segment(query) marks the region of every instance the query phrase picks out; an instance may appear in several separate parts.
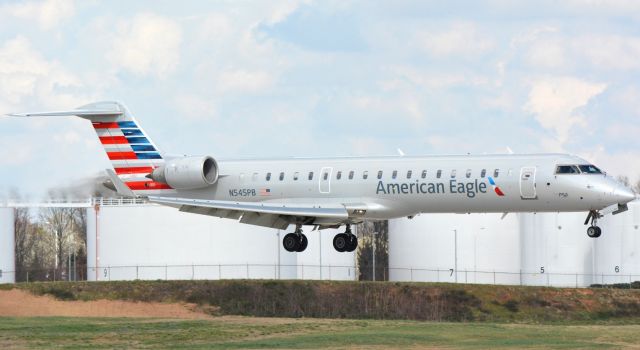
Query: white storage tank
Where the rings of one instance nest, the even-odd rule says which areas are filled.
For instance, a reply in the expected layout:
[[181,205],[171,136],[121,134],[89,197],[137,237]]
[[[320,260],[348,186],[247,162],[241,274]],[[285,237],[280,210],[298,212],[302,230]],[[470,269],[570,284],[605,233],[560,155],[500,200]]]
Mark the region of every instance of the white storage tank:
[[15,244],[14,221],[14,209],[10,207],[0,207],[0,284],[5,283],[15,283]]
[[594,268],[594,283],[627,283],[640,280],[640,201],[635,201],[628,204],[629,208],[627,212],[621,213],[615,216],[608,215],[600,220],[599,225],[602,229],[602,236],[595,240],[595,257],[597,263]]
[[[354,253],[339,253],[334,250],[331,241],[338,230],[305,231],[310,243],[303,253],[289,253],[282,248],[282,239],[286,233],[294,231],[292,227],[287,231],[242,224],[234,220],[180,212],[174,208],[150,204],[119,205],[104,205],[89,209],[87,240],[88,280],[177,279],[227,279],[240,278],[263,279],[318,279],[355,280]],[[322,235],[322,246],[319,245],[319,235]]]
[[522,284],[527,285],[542,285],[572,287],[590,285],[593,281],[593,267],[595,263],[593,251],[594,244],[598,239],[589,238],[586,233],[587,226],[583,225],[588,213],[524,213],[518,215],[520,223],[521,244],[520,248],[522,259]]
[[405,281],[421,281],[475,283],[520,284],[520,260],[518,224],[516,215],[507,215],[503,220],[499,214],[423,214],[411,219],[398,219],[389,221],[389,250],[390,280]]

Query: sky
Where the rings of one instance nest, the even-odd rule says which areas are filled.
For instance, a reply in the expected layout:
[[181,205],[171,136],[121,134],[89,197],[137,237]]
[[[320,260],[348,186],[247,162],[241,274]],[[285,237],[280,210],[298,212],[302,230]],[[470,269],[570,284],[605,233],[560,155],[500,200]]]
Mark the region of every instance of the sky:
[[[399,147],[406,155],[507,153],[507,147],[518,153],[564,152],[584,157],[613,175],[627,175],[633,181],[640,180],[640,1],[610,0],[519,1],[346,1],[95,1],[0,1],[0,113],[71,109],[94,101],[117,100],[125,104],[161,150],[173,154],[211,155],[216,159],[303,156],[360,156],[396,154]],[[111,167],[88,121],[72,117],[40,118],[0,118],[0,196],[11,196],[16,190],[24,196],[39,197],[51,188],[96,175]]]

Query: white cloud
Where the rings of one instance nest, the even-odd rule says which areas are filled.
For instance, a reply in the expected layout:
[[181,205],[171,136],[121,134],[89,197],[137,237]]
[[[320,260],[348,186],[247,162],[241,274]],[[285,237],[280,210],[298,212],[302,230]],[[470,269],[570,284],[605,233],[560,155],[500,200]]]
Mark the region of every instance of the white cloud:
[[4,43],[0,48],[0,112],[11,112],[17,106],[23,104],[28,99],[29,105],[42,105],[48,108],[69,108],[83,103],[87,100],[79,95],[64,91],[68,88],[78,89],[83,86],[82,82],[60,64],[54,61],[48,61],[37,51],[33,47],[27,39],[19,36]]
[[177,108],[181,114],[180,116],[193,120],[203,120],[215,118],[217,111],[215,103],[210,99],[205,98],[192,95],[180,95],[176,97],[175,102]]
[[117,33],[113,40],[113,46],[109,58],[118,66],[140,76],[154,75],[163,79],[177,67],[180,59],[180,47],[182,40],[182,31],[180,25],[175,21],[168,18],[153,14],[141,14],[128,21],[122,21],[117,26]]
[[479,33],[476,27],[473,23],[463,23],[454,23],[449,30],[438,32],[422,32],[417,35],[417,43],[419,47],[431,54],[437,56],[464,55],[477,55],[482,54],[493,48],[495,44],[493,40],[487,36]]
[[44,1],[34,1],[18,4],[4,5],[0,10],[2,12],[18,18],[30,21],[36,21],[42,29],[48,30],[57,26],[67,19],[72,17],[75,13],[75,5],[73,0],[46,0]]
[[265,90],[274,84],[274,79],[268,72],[256,70],[251,71],[242,69],[228,69],[223,71],[222,71],[216,79],[216,83],[217,91],[222,93],[229,92],[259,92]]
[[570,77],[554,77],[541,79],[533,82],[528,101],[524,107],[525,112],[531,113],[543,128],[553,131],[555,135],[554,140],[547,140],[543,142],[548,150],[560,150],[563,144],[567,141],[572,129],[576,126],[585,126],[584,117],[576,110],[586,105],[590,99],[604,91],[607,85],[600,83],[593,83]]

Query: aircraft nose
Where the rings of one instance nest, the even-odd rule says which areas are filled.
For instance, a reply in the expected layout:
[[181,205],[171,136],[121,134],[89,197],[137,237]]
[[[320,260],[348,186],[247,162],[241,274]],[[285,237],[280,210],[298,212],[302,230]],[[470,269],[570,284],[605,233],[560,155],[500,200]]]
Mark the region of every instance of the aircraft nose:
[[613,194],[614,198],[616,198],[619,204],[625,204],[636,199],[636,197],[635,193],[625,186],[620,185],[614,190]]

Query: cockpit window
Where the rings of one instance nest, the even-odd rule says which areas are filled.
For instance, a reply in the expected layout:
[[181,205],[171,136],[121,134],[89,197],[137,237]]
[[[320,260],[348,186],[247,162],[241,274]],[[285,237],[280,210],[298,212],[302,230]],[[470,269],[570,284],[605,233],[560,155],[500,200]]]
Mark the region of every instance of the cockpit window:
[[577,166],[573,165],[558,165],[556,169],[556,174],[580,174],[580,171],[579,171]]
[[589,174],[602,174],[601,170],[595,166],[593,165],[579,165],[579,169],[580,169],[582,173]]

